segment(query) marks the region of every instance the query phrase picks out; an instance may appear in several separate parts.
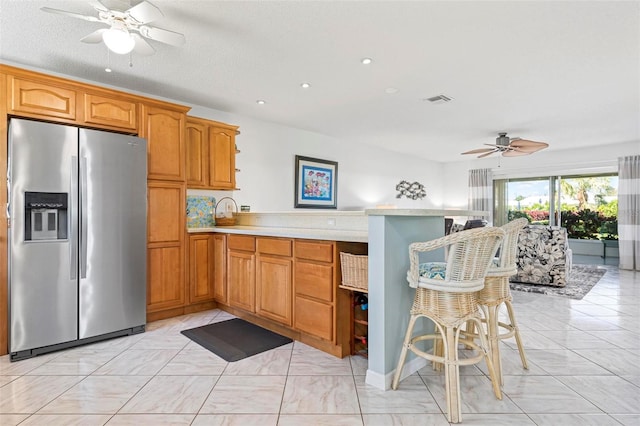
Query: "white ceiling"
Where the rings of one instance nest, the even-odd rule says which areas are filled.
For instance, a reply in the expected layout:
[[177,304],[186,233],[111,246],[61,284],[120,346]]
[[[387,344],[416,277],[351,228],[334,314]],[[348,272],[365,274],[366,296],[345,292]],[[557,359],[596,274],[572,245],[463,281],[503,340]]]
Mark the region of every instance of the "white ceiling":
[[[640,141],[640,1],[632,1],[320,1],[181,1],[151,0],[166,16],[153,25],[186,34],[187,43],[182,48],[151,42],[158,52],[148,57],[133,56],[133,67],[129,67],[129,56],[110,54],[111,73],[104,73],[108,55],[104,45],[85,44],[78,41],[102,25],[39,10],[44,6],[95,15],[88,1],[44,1],[0,0],[0,59],[8,64],[36,68],[247,116],[336,137],[346,143],[359,142],[444,162],[467,160],[460,152],[495,142],[497,132],[506,131],[511,135],[550,143],[549,151],[625,142]],[[423,100],[443,93],[454,100],[437,106]],[[359,62],[364,57],[372,57],[374,62],[366,67]],[[304,81],[313,85],[308,90],[299,87]],[[385,93],[391,87],[398,89],[396,94]],[[267,100],[265,105],[257,105],[257,99]]]

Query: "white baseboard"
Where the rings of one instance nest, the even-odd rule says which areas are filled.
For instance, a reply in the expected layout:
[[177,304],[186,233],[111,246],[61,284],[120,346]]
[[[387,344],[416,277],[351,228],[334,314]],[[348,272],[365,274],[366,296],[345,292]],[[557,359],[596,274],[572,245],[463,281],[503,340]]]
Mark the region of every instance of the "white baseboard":
[[[395,373],[395,369],[384,375],[368,369],[366,375],[366,384],[370,385],[382,390],[390,390],[393,379]],[[427,360],[419,356],[404,364],[400,379],[401,381],[427,365]]]

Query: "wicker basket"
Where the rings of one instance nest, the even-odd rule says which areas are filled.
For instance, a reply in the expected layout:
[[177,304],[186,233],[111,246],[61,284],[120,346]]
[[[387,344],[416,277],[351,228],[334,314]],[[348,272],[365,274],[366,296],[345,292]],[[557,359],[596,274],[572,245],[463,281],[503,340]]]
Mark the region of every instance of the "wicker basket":
[[[230,197],[222,197],[216,205],[214,213],[215,226],[231,226],[235,225],[236,221],[236,216],[238,209],[236,202]],[[231,200],[235,207],[235,211],[233,212],[231,217],[218,217],[217,211],[219,206],[222,204],[221,202],[226,199]]]
[[368,255],[357,255],[341,252],[340,254],[342,277],[342,285],[339,287],[364,292],[368,292]]

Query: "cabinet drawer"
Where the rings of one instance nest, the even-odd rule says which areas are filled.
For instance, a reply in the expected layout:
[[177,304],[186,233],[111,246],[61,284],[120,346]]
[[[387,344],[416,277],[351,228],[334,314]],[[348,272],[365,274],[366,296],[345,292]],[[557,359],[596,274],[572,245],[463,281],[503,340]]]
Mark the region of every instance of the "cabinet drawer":
[[288,239],[261,238],[257,238],[257,251],[261,254],[269,254],[282,256],[291,257],[292,251],[292,240]]
[[326,340],[333,340],[333,306],[301,297],[297,297],[295,304],[295,328],[299,330]]
[[229,234],[227,244],[229,250],[237,250],[248,251],[255,252],[255,237],[249,236]]
[[333,267],[329,265],[324,265],[297,261],[295,264],[295,290],[296,294],[308,296],[328,302],[333,302]]
[[324,262],[333,262],[334,244],[329,242],[305,241],[295,241],[295,256],[296,258],[312,260]]

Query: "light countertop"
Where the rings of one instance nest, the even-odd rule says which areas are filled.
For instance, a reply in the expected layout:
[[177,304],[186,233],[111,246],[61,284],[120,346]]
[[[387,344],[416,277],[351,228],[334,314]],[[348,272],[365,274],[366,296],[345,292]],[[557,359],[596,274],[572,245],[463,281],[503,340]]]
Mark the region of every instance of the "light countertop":
[[199,233],[208,232],[265,236],[294,238],[351,242],[368,242],[368,235],[367,231],[360,231],[323,229],[301,228],[274,227],[272,226],[267,227],[255,226],[216,226],[218,227],[198,228],[189,228],[187,233]]

